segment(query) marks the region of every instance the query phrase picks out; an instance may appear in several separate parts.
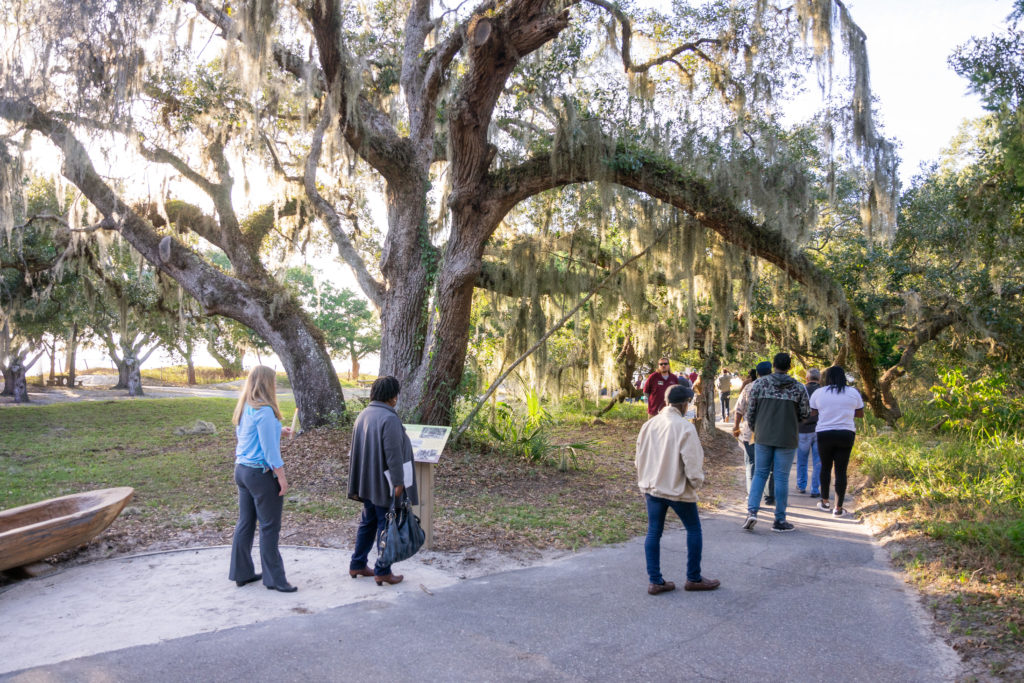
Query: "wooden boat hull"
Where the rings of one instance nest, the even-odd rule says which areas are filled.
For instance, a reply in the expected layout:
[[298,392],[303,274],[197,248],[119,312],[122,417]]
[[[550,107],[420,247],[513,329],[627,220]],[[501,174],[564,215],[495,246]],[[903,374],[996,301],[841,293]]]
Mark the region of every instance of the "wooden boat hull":
[[55,498],[24,506],[0,511],[0,571],[25,565],[86,543],[109,526],[120,513],[132,497],[134,489],[129,486],[91,491]]

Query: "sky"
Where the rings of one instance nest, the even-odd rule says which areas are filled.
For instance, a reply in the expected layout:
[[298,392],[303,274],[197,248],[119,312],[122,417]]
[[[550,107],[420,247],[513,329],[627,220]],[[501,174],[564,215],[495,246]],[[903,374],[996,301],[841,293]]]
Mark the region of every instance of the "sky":
[[849,0],[848,6],[854,19],[866,33],[872,88],[879,101],[875,108],[883,124],[886,135],[899,141],[902,161],[900,175],[905,188],[922,163],[937,159],[964,119],[978,117],[984,113],[978,98],[967,91],[967,83],[948,66],[947,59],[957,46],[969,41],[972,36],[979,37],[1002,31],[1013,4],[1012,0]]
[[[872,90],[878,100],[875,111],[886,136],[897,141],[901,158],[900,176],[905,188],[923,164],[937,159],[964,119],[978,117],[984,113],[978,98],[967,91],[967,83],[949,67],[947,60],[956,47],[974,38],[1002,31],[1013,4],[1013,0],[845,0],[854,18],[867,35]],[[343,272],[337,284],[359,290],[345,265],[331,269]],[[148,366],[174,364],[166,355],[160,354],[149,360]],[[361,362],[364,372],[376,372],[377,358],[373,357]],[[212,365],[212,359],[200,358],[199,363]],[[336,365],[347,368],[348,362],[343,360]],[[656,5],[665,0],[647,0]],[[837,50],[836,60],[845,59]]]

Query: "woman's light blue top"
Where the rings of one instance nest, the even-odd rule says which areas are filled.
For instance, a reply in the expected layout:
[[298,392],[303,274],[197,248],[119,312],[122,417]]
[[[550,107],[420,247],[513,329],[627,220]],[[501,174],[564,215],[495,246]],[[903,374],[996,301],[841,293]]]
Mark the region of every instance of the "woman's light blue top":
[[280,451],[281,423],[270,406],[266,406],[256,409],[246,404],[239,423],[236,428],[237,442],[235,463],[249,467],[278,469],[284,466]]

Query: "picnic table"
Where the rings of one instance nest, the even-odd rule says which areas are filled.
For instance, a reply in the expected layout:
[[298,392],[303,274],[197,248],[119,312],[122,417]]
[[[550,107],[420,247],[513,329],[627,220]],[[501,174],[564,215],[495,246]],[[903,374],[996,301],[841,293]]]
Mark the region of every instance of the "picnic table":
[[[66,374],[56,374],[53,379],[50,379],[46,381],[47,386],[68,386],[69,376]],[[83,387],[83,381],[79,378],[76,383],[78,387]]]

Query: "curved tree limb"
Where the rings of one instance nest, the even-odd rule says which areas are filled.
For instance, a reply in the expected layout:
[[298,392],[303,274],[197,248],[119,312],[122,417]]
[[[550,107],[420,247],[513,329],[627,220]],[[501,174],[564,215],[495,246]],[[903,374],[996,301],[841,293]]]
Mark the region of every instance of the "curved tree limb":
[[379,311],[384,305],[384,286],[370,274],[363,259],[341,226],[341,219],[337,211],[322,195],[316,185],[316,173],[322,149],[323,137],[331,118],[330,108],[326,108],[313,135],[309,154],[306,160],[304,182],[307,195],[315,212],[328,228],[338,248],[340,256],[353,270],[362,290]]

